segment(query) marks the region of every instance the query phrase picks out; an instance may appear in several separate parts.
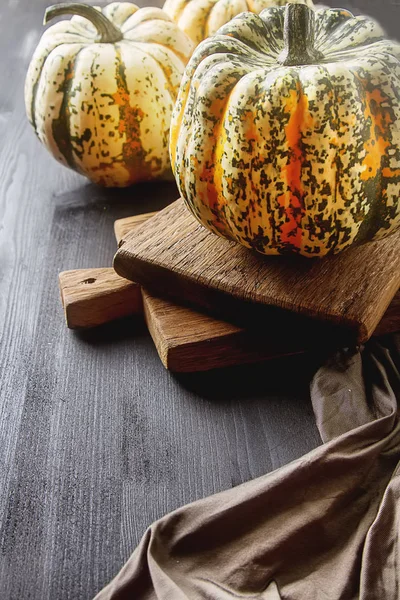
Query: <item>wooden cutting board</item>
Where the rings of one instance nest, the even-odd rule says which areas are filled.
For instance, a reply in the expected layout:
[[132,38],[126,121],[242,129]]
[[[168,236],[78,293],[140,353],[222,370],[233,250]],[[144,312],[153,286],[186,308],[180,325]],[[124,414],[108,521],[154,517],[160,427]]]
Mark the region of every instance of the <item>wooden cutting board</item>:
[[[64,271],[59,274],[59,283],[66,324],[70,329],[85,329],[95,327],[129,315],[143,315],[161,360],[165,367],[175,372],[195,372],[254,362],[301,353],[305,351],[304,340],[287,340],[258,337],[247,331],[228,322],[215,319],[205,314],[153,295],[135,283],[122,278],[111,268],[93,268]],[[115,235],[118,243],[130,232],[156,213],[147,213],[117,220],[114,225]],[[396,325],[400,330],[400,311],[396,311]]]
[[299,257],[265,257],[250,251],[237,244],[218,237],[204,229],[187,210],[182,200],[178,200],[147,221],[127,236],[114,258],[114,268],[121,277],[137,282],[154,293],[194,306],[201,307],[240,326],[262,328],[273,336],[307,337],[310,342],[336,338],[341,343],[346,340],[365,342],[372,334],[400,286],[400,233],[381,241],[364,245],[325,259],[307,259]]
[[[178,372],[201,371],[286,356],[306,351],[305,339],[274,338],[270,336],[259,336],[245,329],[177,304],[152,294],[135,283],[122,278],[111,268],[75,269],[60,273],[59,280],[61,295],[67,326],[71,328],[85,328],[94,327],[125,316],[144,313],[146,322],[162,362],[166,368]],[[373,335],[381,335],[400,330],[400,293],[398,291],[375,331]],[[115,233],[118,242],[136,227],[151,217],[154,213],[146,214],[120,219],[115,222]]]

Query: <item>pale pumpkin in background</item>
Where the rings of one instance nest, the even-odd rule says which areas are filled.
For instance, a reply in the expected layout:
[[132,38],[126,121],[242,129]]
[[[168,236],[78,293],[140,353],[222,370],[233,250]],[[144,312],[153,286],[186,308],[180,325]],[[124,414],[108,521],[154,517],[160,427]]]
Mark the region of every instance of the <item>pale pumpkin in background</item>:
[[238,16],[197,47],[185,71],[173,117],[171,132],[171,159],[178,186],[189,208],[201,223],[212,231],[262,253],[275,255],[292,253],[312,257],[340,252],[352,245],[385,237],[400,228],[400,44],[386,40],[384,32],[377,23],[364,16],[355,17],[346,10],[336,9],[313,10],[303,5],[290,4],[285,8],[270,8],[257,15],[246,13]]
[[[194,42],[198,44],[207,37],[214,35],[219,28],[227,23],[234,17],[243,12],[250,12],[258,14],[264,9],[269,7],[286,5],[287,0],[166,0],[163,9]],[[306,4],[311,7],[314,6],[312,0],[290,0],[294,3],[299,3]]]
[[140,8],[129,2],[113,2],[102,10],[82,4],[59,4],[46,10],[45,21],[64,14],[74,14],[73,19],[60,21],[45,31],[31,61],[26,79],[25,96],[27,115],[39,139],[58,161],[104,186],[127,186],[137,181],[159,177],[170,173],[168,146],[171,114],[185,65],[192,52],[193,44],[162,10],[157,8]]

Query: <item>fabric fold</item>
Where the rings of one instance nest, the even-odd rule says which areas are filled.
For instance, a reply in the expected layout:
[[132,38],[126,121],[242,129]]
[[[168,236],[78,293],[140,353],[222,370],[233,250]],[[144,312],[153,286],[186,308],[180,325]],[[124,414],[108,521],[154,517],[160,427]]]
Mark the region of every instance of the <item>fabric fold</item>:
[[95,600],[230,600],[238,598],[268,600],[381,600],[398,600],[400,596],[398,558],[400,554],[398,531],[400,523],[399,491],[400,429],[397,404],[400,388],[397,347],[391,350],[371,340],[362,351],[345,351],[338,353],[317,371],[311,383],[310,392],[317,425],[324,444],[295,461],[269,474],[179,509],[155,522],[145,534],[139,546],[114,580],[97,595]]

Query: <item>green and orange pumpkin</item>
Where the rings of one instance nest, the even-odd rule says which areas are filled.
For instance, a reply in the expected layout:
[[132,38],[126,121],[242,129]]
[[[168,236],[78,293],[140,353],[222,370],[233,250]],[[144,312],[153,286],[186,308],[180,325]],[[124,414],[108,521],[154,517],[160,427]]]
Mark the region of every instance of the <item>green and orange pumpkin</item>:
[[193,50],[193,43],[160,8],[141,8],[129,2],[113,2],[102,10],[82,4],[58,4],[46,10],[45,22],[63,14],[74,14],[73,19],[60,21],[45,31],[31,61],[26,79],[25,96],[27,115],[39,139],[60,162],[104,186],[127,186],[137,181],[160,177],[170,172],[168,145],[171,116],[184,68]]
[[341,251],[355,244],[383,238],[400,228],[400,44],[387,40],[379,24],[363,16],[355,17],[347,10],[331,9],[313,10],[303,5],[290,4],[285,8],[269,8],[258,15],[245,13],[238,16],[197,47],[186,69],[173,115],[170,146],[172,165],[181,194],[190,210],[203,225],[215,233],[262,253],[273,255],[292,253],[310,257],[320,257]]
[[[281,6],[286,4],[288,0],[166,0],[163,9],[193,41],[196,45],[206,38],[216,33],[218,29],[242,12],[252,12],[257,14],[266,8],[274,6]],[[299,3],[306,4],[311,7],[314,6],[312,0],[291,0],[292,3]]]

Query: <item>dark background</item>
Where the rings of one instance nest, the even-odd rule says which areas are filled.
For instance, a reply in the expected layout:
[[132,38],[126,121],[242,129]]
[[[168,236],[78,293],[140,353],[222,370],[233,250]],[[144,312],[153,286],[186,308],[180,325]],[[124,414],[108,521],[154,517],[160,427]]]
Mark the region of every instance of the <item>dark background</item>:
[[[127,319],[81,335],[65,329],[56,276],[63,269],[110,266],[115,248],[113,221],[118,218],[161,208],[178,196],[174,184],[148,184],[121,191],[101,189],[57,164],[39,143],[26,120],[23,101],[23,84],[29,60],[43,30],[41,22],[48,0],[0,0],[0,508],[0,596],[2,600],[90,599],[120,569],[151,522],[181,505],[248,480],[275,469],[320,444],[307,391],[319,357],[297,357],[264,364],[197,375],[175,376],[163,369],[150,338],[140,320]],[[359,0],[342,6],[377,17],[394,38],[399,28],[400,2],[395,0]]]

